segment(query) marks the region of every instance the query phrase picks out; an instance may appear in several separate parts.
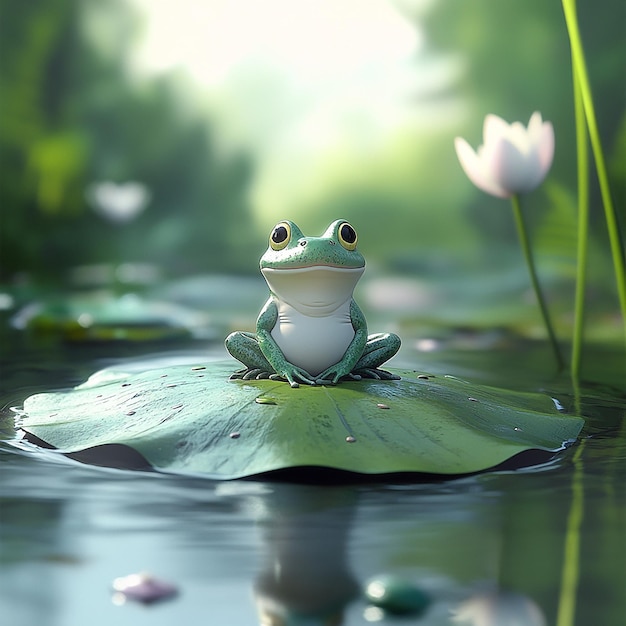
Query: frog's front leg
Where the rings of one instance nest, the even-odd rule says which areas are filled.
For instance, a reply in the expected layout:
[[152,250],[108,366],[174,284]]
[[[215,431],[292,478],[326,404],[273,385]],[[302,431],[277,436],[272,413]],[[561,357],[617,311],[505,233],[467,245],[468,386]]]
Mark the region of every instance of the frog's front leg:
[[329,380],[333,385],[343,377],[355,380],[367,378],[391,380],[400,378],[386,371],[377,368],[395,355],[399,349],[401,342],[399,337],[392,333],[380,333],[367,336],[367,325],[364,315],[353,299],[350,310],[351,322],[355,331],[355,336],[340,362],[330,367],[319,376],[317,381],[319,385]]
[[353,374],[356,365],[362,357],[367,344],[367,326],[365,318],[362,312],[354,300],[352,299],[350,309],[350,318],[355,334],[352,340],[342,358],[339,362],[331,366],[317,376],[317,384],[321,384],[328,383],[335,384],[341,379],[345,377],[349,377],[353,379],[358,379],[362,377],[358,374]]
[[273,379],[276,378],[282,378],[287,380],[291,387],[298,387],[300,382],[312,385],[316,384],[315,379],[305,370],[287,361],[282,351],[270,333],[278,321],[278,307],[271,296],[257,318],[257,337],[260,350],[267,361],[270,365],[273,372],[269,377]]
[[393,333],[377,333],[369,336],[364,350],[362,355],[352,371],[352,375],[358,375],[364,378],[384,379],[386,380],[395,379],[399,379],[400,377],[378,368],[397,353],[400,347],[401,342],[399,337]]

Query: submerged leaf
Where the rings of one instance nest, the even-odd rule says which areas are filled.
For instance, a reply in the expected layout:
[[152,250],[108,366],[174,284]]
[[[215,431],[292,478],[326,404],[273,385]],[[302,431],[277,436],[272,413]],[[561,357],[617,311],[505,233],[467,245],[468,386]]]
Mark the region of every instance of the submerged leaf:
[[229,380],[233,363],[178,364],[141,371],[103,370],[70,392],[36,394],[27,399],[18,424],[23,430],[64,453],[119,449],[121,444],[141,454],[154,469],[232,479],[275,470],[305,466],[325,467],[367,474],[414,472],[452,475],[479,471],[495,466],[521,452],[533,449],[553,451],[576,439],[584,421],[559,413],[553,399],[543,395],[506,391],[468,383],[458,378],[395,370],[403,379],[390,381],[368,380],[344,382],[332,387],[303,385],[294,390],[285,382],[266,380],[253,381]]

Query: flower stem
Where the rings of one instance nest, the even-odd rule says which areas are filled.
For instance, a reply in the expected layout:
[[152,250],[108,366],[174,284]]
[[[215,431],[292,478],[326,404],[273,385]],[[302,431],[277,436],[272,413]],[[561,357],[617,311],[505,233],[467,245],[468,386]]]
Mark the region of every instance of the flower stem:
[[542,293],[537,275],[530,245],[518,195],[513,195],[511,199],[516,225],[522,249],[528,268],[533,288],[536,296],[557,364],[558,370],[561,371],[564,366],[564,361],[550,319],[548,310]]
[[563,9],[570,41],[573,67],[574,74],[578,83],[587,125],[603,202],[619,298],[624,327],[626,332],[626,271],[616,214],[611,197],[607,172],[598,129],[590,85],[587,72],[582,43],[579,30],[575,0],[562,0]]
[[574,626],[576,609],[577,593],[579,582],[580,564],[581,530],[584,512],[584,489],[583,480],[584,474],[582,456],[585,442],[584,438],[580,443],[573,459],[574,469],[572,476],[572,497],[570,509],[567,521],[562,572],[556,626]]
[[588,147],[582,96],[578,79],[575,73],[573,79],[576,128],[577,155],[578,199],[578,233],[574,328],[572,344],[571,366],[571,376],[575,387],[579,381],[584,327],[584,312],[588,242],[589,186]]

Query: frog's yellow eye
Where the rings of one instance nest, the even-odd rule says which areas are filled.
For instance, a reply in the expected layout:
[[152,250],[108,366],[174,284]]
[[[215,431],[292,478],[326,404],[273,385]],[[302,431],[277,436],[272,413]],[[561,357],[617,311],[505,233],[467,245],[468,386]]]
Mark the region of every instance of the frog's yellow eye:
[[291,238],[291,225],[287,222],[280,222],[275,226],[270,235],[270,247],[274,250],[278,251],[284,249],[288,244]]
[[343,222],[338,229],[338,235],[339,241],[344,248],[351,251],[356,249],[357,243],[357,234],[354,228],[347,222]]

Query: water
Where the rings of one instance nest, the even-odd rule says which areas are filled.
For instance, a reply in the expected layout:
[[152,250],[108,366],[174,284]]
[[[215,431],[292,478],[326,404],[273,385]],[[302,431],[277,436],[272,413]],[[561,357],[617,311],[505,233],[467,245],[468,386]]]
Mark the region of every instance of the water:
[[[545,466],[514,472],[487,473],[452,481],[386,483],[382,478],[348,484],[305,485],[260,480],[225,482],[88,467],[41,452],[0,444],[0,601],[2,622],[14,626],[149,625],[197,623],[228,625],[279,624],[395,624],[450,625],[455,610],[491,612],[491,621],[466,621],[461,623],[505,625],[505,612],[520,625],[620,626],[626,613],[626,438],[623,378],[618,353],[592,354],[596,376],[584,389],[583,411],[589,420],[582,441]],[[9,336],[11,363],[3,367],[1,406],[17,405],[33,391],[77,384],[95,370],[118,360],[145,354],[146,348],[123,345],[66,347]],[[547,362],[542,345],[502,352],[461,349],[419,354],[406,347],[404,358],[425,368],[510,387],[556,390],[566,406],[574,402],[565,382],[527,364]],[[428,593],[431,602],[423,616],[395,617],[383,614],[365,601],[362,590],[369,579],[384,574],[397,574]],[[113,603],[112,580],[144,570],[179,587],[178,597],[149,606]],[[174,352],[203,350],[205,345],[186,344]],[[7,409],[1,427],[8,437],[10,425]]]

